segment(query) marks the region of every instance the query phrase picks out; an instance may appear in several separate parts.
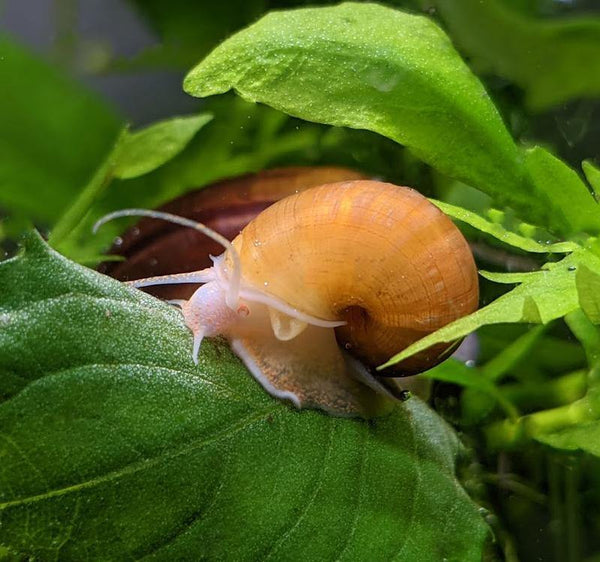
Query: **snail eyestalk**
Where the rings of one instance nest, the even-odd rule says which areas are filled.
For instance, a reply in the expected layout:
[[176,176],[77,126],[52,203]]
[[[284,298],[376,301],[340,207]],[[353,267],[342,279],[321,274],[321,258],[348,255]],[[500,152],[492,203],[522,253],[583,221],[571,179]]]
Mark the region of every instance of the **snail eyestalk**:
[[229,240],[217,232],[202,223],[195,221],[169,213],[144,209],[124,209],[112,212],[104,216],[95,223],[92,229],[94,235],[102,225],[114,219],[123,217],[142,216],[162,220],[191,228],[207,236],[223,246],[231,254],[233,265],[233,270],[230,277],[226,297],[226,305],[233,310],[237,310],[238,306],[241,280],[241,264],[238,252]]

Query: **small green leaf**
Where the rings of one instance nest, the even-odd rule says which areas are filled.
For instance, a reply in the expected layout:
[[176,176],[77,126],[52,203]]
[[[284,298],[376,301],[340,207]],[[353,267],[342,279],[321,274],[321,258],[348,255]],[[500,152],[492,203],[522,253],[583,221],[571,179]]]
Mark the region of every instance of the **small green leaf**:
[[534,186],[536,192],[540,194],[541,201],[532,204],[545,205],[552,210],[552,226],[560,232],[578,233],[582,232],[597,233],[600,223],[600,208],[584,182],[580,178],[576,172],[559,159],[543,148],[535,147],[525,151],[525,164]]
[[456,435],[434,412],[416,398],[399,405],[389,417],[369,421],[334,418],[315,411],[300,411],[269,396],[246,371],[222,341],[208,340],[203,344],[198,367],[191,360],[191,338],[178,312],[162,302],[60,257],[35,235],[28,236],[25,253],[0,265],[0,390],[1,464],[0,503],[3,547],[25,558],[73,560],[153,557],[160,560],[376,560],[401,559],[426,561],[480,559],[489,529],[455,477],[455,461],[462,448]]
[[583,311],[590,320],[595,324],[600,324],[600,274],[597,270],[595,271],[582,264],[577,270],[576,279],[576,285],[579,297],[579,302]]
[[[494,215],[500,211],[490,208],[488,212],[497,217],[497,221],[493,221],[493,216],[490,216],[491,222],[482,217],[476,213],[463,208],[440,201],[430,199],[430,201],[446,214],[455,219],[465,223],[480,231],[493,237],[508,245],[530,252],[545,253],[566,253],[571,252],[580,247],[576,242],[563,242],[544,244],[510,231],[504,228],[501,223],[504,215]],[[522,230],[527,231],[528,227],[535,229],[532,225],[528,225],[520,224]]]
[[543,110],[576,97],[593,97],[600,94],[600,17],[585,17],[550,20],[538,20],[526,17],[511,9],[508,2],[497,0],[434,0],[427,3],[435,6],[458,44],[485,71],[492,71],[517,83],[526,91],[529,104],[534,109]]
[[[592,322],[590,316],[583,310],[576,310],[565,317],[565,321],[569,328],[580,342],[584,348],[589,366],[593,366],[599,363],[600,359],[600,328]],[[580,269],[585,267],[580,265]]]
[[492,381],[499,381],[504,375],[509,374],[514,367],[525,358],[529,356],[532,350],[546,330],[546,326],[542,325],[533,328],[527,331],[481,367],[482,372],[486,378]]
[[600,421],[590,421],[592,422],[582,423],[545,435],[537,436],[537,440],[551,447],[565,451],[583,451],[600,458]]
[[588,160],[582,162],[582,168],[587,180],[593,188],[596,193],[596,195],[600,194],[600,169],[595,164]]
[[485,394],[490,398],[498,402],[505,411],[508,416],[516,419],[518,416],[518,412],[510,402],[506,400],[492,380],[484,376],[479,369],[469,367],[457,360],[450,359],[424,373],[426,377],[436,380],[456,384],[472,390],[476,390]]
[[526,281],[536,279],[539,272],[513,272],[509,273],[495,272],[491,272],[480,269],[479,274],[486,279],[496,283],[511,284],[522,283]]
[[114,170],[114,176],[124,180],[140,176],[148,173],[163,165],[182,151],[197,132],[213,118],[211,114],[201,114],[192,116],[172,118],[152,125],[144,129],[128,134],[115,165]]

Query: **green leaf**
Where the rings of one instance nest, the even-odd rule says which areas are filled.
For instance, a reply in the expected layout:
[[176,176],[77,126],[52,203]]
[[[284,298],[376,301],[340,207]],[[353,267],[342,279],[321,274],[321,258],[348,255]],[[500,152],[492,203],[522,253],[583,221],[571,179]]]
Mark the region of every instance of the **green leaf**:
[[[598,231],[600,212],[600,208],[587,187],[576,172],[559,159],[543,148],[535,147],[525,151],[525,164],[534,186],[534,191],[540,194],[545,205],[552,210],[552,226],[562,232],[576,233],[585,232],[593,233]],[[540,202],[531,202],[539,206]]]
[[579,301],[575,281],[575,273],[581,264],[598,264],[600,259],[588,251],[582,249],[576,251],[559,262],[546,264],[545,269],[536,272],[511,274],[492,274],[496,279],[510,276],[512,282],[521,282],[519,286],[477,311],[452,323],[421,339],[393,357],[378,369],[382,369],[401,361],[437,343],[454,341],[485,325],[504,323],[540,323],[544,324],[561,317],[579,308]]
[[594,165],[591,161],[587,160],[582,162],[582,168],[587,180],[593,188],[597,195],[600,193],[600,168]]
[[433,0],[429,5],[434,5],[460,47],[485,71],[492,71],[515,82],[525,89],[529,106],[540,111],[556,105],[575,97],[593,97],[600,94],[600,17],[585,17],[543,21],[525,17],[508,7],[500,0]]
[[138,177],[153,171],[170,160],[183,150],[199,130],[212,119],[212,115],[206,113],[192,116],[171,118],[127,135],[115,164],[113,173],[116,178],[127,179]]
[[309,8],[268,14],[258,22],[225,41],[188,74],[183,87],[192,95],[203,97],[234,89],[244,98],[265,103],[289,114],[313,121],[374,131],[412,148],[425,161],[448,174],[494,191],[523,181],[518,167],[519,153],[483,87],[453,49],[449,39],[430,19],[374,4],[345,3],[335,7]]
[[494,448],[508,448],[526,443],[530,438],[559,449],[574,451],[581,450],[600,457],[600,448],[596,439],[600,425],[600,396],[597,388],[590,390],[586,396],[569,404],[556,408],[541,411],[521,417],[517,420],[506,420],[493,424],[485,429],[489,447]]
[[588,364],[591,368],[600,363],[600,328],[592,323],[590,317],[586,314],[584,310],[576,310],[565,317],[565,321],[569,328],[582,345],[585,351]]
[[46,246],[37,235],[27,237],[25,253],[0,265],[0,323],[0,386],[5,400],[0,404],[1,454],[0,505],[3,547],[24,557],[68,560],[154,557],[159,560],[222,559],[366,560],[401,559],[421,561],[480,560],[488,530],[477,509],[456,480],[454,463],[461,449],[457,437],[441,419],[416,398],[401,404],[390,416],[368,422],[330,417],[314,411],[299,411],[267,395],[221,341],[203,343],[199,366],[191,361],[191,338],[177,311],[159,301],[64,259]]
[[515,366],[525,358],[528,357],[539,340],[546,330],[546,326],[542,325],[533,328],[527,331],[521,336],[508,345],[499,353],[482,366],[481,370],[486,378],[492,381],[499,381],[505,375],[509,374]]
[[456,384],[468,389],[475,390],[485,394],[488,397],[498,402],[510,417],[517,418],[518,413],[509,401],[506,400],[492,380],[483,376],[479,369],[471,368],[459,361],[450,359],[424,373],[426,377],[436,380]]
[[[333,7],[310,8],[272,13],[226,40],[188,74],[183,87],[192,95],[203,97],[234,90],[247,100],[264,103],[302,119],[340,126],[371,130],[407,146],[421,159],[446,175],[459,179],[493,196],[499,205],[509,205],[552,231],[567,234],[588,230],[592,232],[600,230],[600,222],[593,199],[583,184],[571,176],[571,170],[542,151],[524,152],[515,145],[485,89],[457,54],[447,36],[428,18],[369,3],[346,3]],[[561,181],[546,178],[559,172]],[[567,210],[561,205],[566,198],[570,202]]]
[[600,458],[600,421],[593,421],[591,422],[578,424],[547,435],[541,435],[537,437],[537,440],[551,447],[565,451],[583,451]]
[[[581,246],[573,242],[563,242],[543,244],[530,238],[525,237],[506,229],[498,222],[492,222],[487,220],[476,213],[463,208],[440,201],[430,199],[430,201],[446,214],[455,219],[465,223],[480,231],[493,237],[508,245],[530,252],[545,253],[570,253]],[[526,225],[531,227],[535,230],[532,225]],[[495,210],[491,209],[490,211],[498,212]]]
[[513,400],[507,398],[503,388],[497,386],[500,380],[507,374],[514,374],[513,370],[525,357],[529,357],[532,349],[538,341],[546,328],[545,326],[539,326],[529,330],[508,345],[486,363],[480,367],[472,369],[477,377],[487,382],[483,383],[494,387],[494,393],[488,391],[483,388],[478,388],[474,385],[470,385],[460,398],[462,417],[462,423],[466,425],[473,425],[482,421],[493,409],[496,401],[501,405],[509,417],[514,419],[518,413]]
[[588,318],[595,324],[600,324],[600,274],[598,270],[594,271],[585,265],[579,267],[576,276],[576,285],[579,297],[579,301],[581,308]]
[[2,77],[0,91],[0,204],[6,211],[25,215],[30,219],[50,223],[55,220],[93,173],[94,168],[110,148],[121,126],[113,110],[78,84],[62,75],[54,68],[34,56],[6,37],[0,34],[0,60]]

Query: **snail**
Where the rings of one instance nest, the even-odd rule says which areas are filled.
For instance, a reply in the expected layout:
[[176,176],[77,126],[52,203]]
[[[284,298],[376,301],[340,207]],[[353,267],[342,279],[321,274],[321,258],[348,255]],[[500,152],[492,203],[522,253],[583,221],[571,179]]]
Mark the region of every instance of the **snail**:
[[[322,185],[288,196],[259,213],[232,242],[202,224],[166,213],[134,209],[117,211],[104,217],[95,226],[118,217],[139,215],[160,218],[196,229],[220,243],[226,251],[214,260],[212,267],[188,273],[153,277],[130,282],[135,287],[180,283],[202,283],[189,300],[176,301],[194,337],[193,358],[196,362],[203,337],[226,336],[233,350],[267,391],[300,407],[319,408],[336,415],[368,417],[389,409],[393,396],[379,378],[372,375],[366,367],[377,366],[408,345],[452,321],[476,310],[478,299],[477,271],[468,244],[449,218],[417,192],[409,188],[371,180],[358,180]],[[386,376],[403,376],[426,370],[444,359],[453,343],[433,347],[395,366]]]

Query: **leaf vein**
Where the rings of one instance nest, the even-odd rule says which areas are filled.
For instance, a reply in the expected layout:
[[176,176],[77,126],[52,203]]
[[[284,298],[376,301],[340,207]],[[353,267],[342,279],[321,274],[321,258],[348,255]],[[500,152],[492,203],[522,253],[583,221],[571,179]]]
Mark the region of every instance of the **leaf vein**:
[[215,443],[242,431],[251,425],[272,415],[276,412],[277,406],[247,417],[208,438],[193,442],[175,451],[168,451],[155,457],[131,463],[105,475],[62,488],[27,497],[0,503],[0,511],[10,508],[34,503],[95,487],[108,482],[112,482],[124,477],[152,468],[160,462],[173,459],[196,449]]

